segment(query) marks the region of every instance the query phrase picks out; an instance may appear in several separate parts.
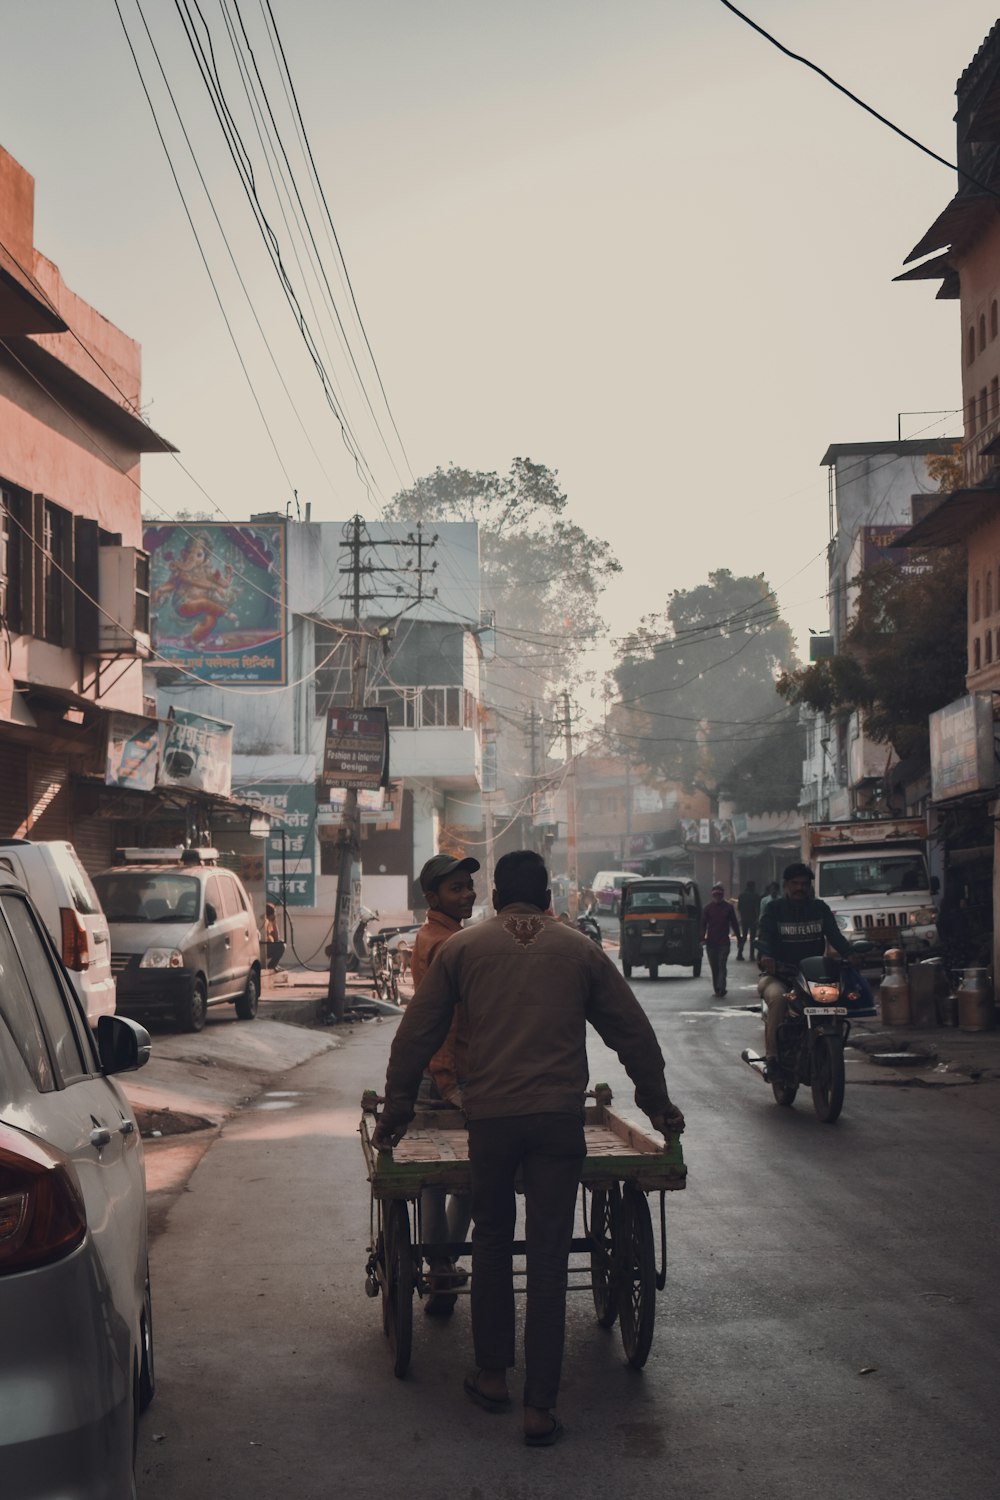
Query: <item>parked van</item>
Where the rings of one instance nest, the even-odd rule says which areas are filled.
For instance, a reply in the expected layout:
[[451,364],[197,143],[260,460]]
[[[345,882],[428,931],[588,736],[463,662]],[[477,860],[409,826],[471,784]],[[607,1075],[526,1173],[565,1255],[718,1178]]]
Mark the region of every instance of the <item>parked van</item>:
[[591,885],[599,911],[608,912],[614,917],[620,914],[622,885],[639,877],[635,873],[619,871],[599,871]]
[[74,988],[86,1012],[91,1027],[96,1028],[100,1016],[114,1014],[116,1007],[116,988],[111,966],[110,932],[98,895],[72,844],[64,841],[32,841],[24,839],[0,839],[0,871],[10,876],[26,889],[53,939]]

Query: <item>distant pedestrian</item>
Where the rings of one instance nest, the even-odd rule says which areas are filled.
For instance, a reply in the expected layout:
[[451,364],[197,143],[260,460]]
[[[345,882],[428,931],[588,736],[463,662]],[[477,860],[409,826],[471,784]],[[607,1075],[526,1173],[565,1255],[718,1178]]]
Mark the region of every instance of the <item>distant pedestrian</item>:
[[755,954],[756,936],[761,903],[761,897],[756,888],[755,881],[751,879],[747,881],[743,890],[740,894],[737,902],[741,931],[738,947],[737,959],[744,960],[744,947],[749,944],[749,959],[753,961]]
[[263,927],[263,933],[266,951],[267,968],[272,971],[277,971],[285,949],[285,943],[279,938],[276,909],[273,903],[267,902],[265,908]]
[[704,908],[702,915],[701,938],[707,954],[712,974],[714,994],[719,998],[727,993],[727,968],[731,931],[739,941],[740,927],[736,912],[732,904],[724,898],[724,887],[719,883],[712,887],[711,898]]
[[758,926],[766,908],[770,902],[778,897],[780,893],[780,887],[777,881],[773,881],[767,885],[765,892],[761,898],[758,916]]

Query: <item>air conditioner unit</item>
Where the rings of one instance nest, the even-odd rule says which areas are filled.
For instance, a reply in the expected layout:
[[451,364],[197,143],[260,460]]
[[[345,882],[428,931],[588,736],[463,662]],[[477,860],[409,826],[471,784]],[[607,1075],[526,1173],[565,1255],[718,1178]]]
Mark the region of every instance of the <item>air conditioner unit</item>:
[[140,548],[121,546],[101,546],[98,554],[99,606],[97,656],[131,655],[145,658],[150,655],[150,575],[149,554]]

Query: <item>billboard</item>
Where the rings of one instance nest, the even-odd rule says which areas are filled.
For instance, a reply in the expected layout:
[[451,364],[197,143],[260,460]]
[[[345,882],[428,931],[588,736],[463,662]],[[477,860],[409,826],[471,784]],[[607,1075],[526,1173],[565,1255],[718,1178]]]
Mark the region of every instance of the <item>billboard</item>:
[[386,785],[388,780],[389,742],[387,711],[385,707],[373,706],[357,709],[332,706],[328,712],[324,750],[323,780],[327,787],[375,790]]
[[152,791],[156,785],[159,760],[160,724],[158,719],[141,717],[118,711],[109,715],[105,767],[105,784],[140,791]]
[[995,731],[992,695],[988,693],[972,693],[929,715],[932,802],[937,803],[977,792],[993,790],[997,782],[994,742]]
[[161,721],[160,765],[157,780],[157,785],[184,787],[228,797],[231,789],[233,725],[171,706],[167,721]]
[[265,877],[267,898],[293,906],[313,908],[316,904],[316,840],[317,806],[315,784],[311,783],[258,783],[237,788],[240,799],[257,805],[281,821],[272,823],[266,842]]
[[286,628],[285,527],[283,523],[219,524],[199,521],[186,524],[173,523],[145,527],[143,544],[150,556],[150,602],[154,648],[162,664],[170,662],[208,682],[278,684],[286,683]]

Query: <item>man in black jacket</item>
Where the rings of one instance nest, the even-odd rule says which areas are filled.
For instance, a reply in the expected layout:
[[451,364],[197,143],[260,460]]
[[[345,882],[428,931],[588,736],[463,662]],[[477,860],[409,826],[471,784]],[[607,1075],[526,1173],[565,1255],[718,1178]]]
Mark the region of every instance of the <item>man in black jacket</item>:
[[811,895],[812,870],[804,863],[793,863],[783,871],[784,895],[768,903],[761,914],[758,932],[758,958],[762,976],[758,984],[758,992],[766,1003],[765,1040],[768,1073],[773,1073],[778,1065],[777,1030],[784,1020],[787,1009],[787,980],[797,969],[802,957],[823,955],[828,944],[844,957],[850,957],[850,945],[838,926],[831,907]]

